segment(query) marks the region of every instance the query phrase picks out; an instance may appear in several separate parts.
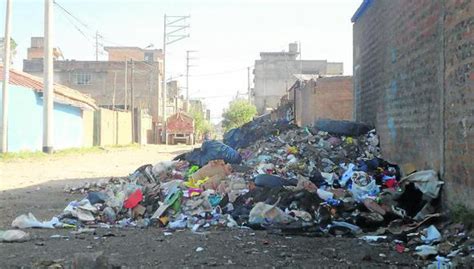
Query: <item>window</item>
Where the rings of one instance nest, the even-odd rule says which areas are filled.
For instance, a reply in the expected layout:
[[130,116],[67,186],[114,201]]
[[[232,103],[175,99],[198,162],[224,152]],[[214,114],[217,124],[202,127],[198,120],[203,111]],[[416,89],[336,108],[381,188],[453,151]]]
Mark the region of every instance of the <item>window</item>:
[[154,56],[153,52],[145,52],[144,55],[144,61],[151,62],[155,61],[154,60]]
[[89,73],[77,73],[76,76],[76,85],[90,85],[91,83],[91,74]]

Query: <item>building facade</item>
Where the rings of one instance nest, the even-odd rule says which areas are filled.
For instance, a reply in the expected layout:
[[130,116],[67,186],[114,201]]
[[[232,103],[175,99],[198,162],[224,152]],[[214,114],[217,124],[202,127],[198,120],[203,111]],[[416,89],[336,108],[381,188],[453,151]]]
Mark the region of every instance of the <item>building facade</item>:
[[[153,123],[162,122],[161,115],[162,100],[161,95],[162,71],[162,51],[155,49],[143,49],[136,47],[105,47],[109,57],[107,61],[90,61],[60,60],[55,56],[54,69],[54,81],[75,89],[94,98],[100,107],[130,110],[132,103],[132,93],[134,109],[146,110],[153,118]],[[28,50],[28,57],[23,62],[23,71],[36,76],[43,76],[43,37],[32,37],[31,46]]]
[[375,125],[378,132],[383,153],[389,160],[401,164],[410,163],[415,165],[418,170],[435,169],[445,181],[444,193],[450,205],[459,203],[474,208],[474,201],[471,196],[474,191],[474,74],[474,0],[450,0],[442,1],[420,0],[415,1],[365,0],[352,18],[353,24],[354,89],[355,119]]
[[[7,148],[8,152],[29,151],[38,151],[42,150],[43,132],[43,84],[42,79],[22,72],[11,69],[9,83],[9,99],[10,105],[8,109],[8,142]],[[53,115],[54,119],[53,140],[53,146],[54,150],[61,149],[79,147],[89,147],[93,145],[93,112],[97,107],[93,99],[74,90],[55,83],[54,88],[54,104]],[[0,72],[1,76],[0,80],[3,80],[3,68],[0,68]],[[0,109],[2,104],[1,100],[2,96],[0,93]]]
[[260,59],[255,61],[254,74],[254,88],[251,95],[251,99],[253,103],[257,108],[258,113],[262,114],[269,110],[277,108],[280,98],[287,93],[287,91],[292,85],[294,81],[294,74],[308,74],[331,75],[343,75],[343,64],[328,62],[325,60],[298,60],[297,57],[299,55],[297,43],[290,43],[288,52],[260,52]]

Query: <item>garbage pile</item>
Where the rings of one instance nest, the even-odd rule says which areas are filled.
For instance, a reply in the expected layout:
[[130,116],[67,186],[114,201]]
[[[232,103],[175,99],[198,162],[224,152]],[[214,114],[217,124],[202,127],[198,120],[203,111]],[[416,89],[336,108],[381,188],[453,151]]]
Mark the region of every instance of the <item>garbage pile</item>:
[[[272,233],[287,235],[318,236],[341,236],[358,237],[370,243],[385,241],[391,242],[397,252],[411,251],[423,258],[436,257],[438,264],[452,266],[451,258],[456,256],[471,255],[474,245],[474,241],[458,226],[443,227],[447,233],[441,234],[433,224],[442,217],[439,211],[440,194],[443,183],[435,171],[417,171],[405,169],[403,176],[398,165],[388,162],[381,157],[378,137],[374,130],[368,130],[352,123],[327,122],[317,128],[299,128],[283,123],[271,122],[264,136],[238,144],[238,150],[217,141],[205,141],[201,148],[179,156],[175,160],[141,166],[127,177],[110,179],[107,183],[70,190],[85,192],[84,200],[70,202],[60,214],[46,222],[39,221],[31,214],[18,216],[11,225],[17,228],[53,228],[122,227],[162,227],[168,230],[188,229],[196,233],[218,228],[243,228],[264,229]],[[233,131],[232,140],[247,139],[254,125],[250,124],[242,130]],[[346,128],[343,136],[336,130],[349,126],[358,128]],[[326,128],[334,133],[325,132]]]

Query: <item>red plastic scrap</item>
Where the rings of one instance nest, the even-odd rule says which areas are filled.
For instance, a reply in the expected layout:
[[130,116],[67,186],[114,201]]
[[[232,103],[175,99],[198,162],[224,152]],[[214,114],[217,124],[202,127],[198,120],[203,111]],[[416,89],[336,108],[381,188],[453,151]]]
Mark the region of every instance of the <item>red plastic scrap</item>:
[[403,253],[405,250],[405,246],[402,244],[396,244],[396,251],[399,253]]
[[384,183],[387,187],[388,188],[394,188],[398,186],[398,183],[395,178],[391,178],[393,179],[390,179]]
[[138,189],[128,197],[129,198],[124,201],[124,207],[128,209],[130,209],[136,207],[143,199],[143,194],[141,190],[142,189]]

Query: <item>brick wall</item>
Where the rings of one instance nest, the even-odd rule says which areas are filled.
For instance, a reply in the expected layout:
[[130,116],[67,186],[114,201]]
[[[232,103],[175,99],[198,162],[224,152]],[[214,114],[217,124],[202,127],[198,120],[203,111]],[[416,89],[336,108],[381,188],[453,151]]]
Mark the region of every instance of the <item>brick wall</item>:
[[[113,102],[114,84],[115,86],[115,103],[116,107],[123,108],[126,104],[130,108],[131,92],[130,86],[131,78],[131,67],[129,62],[128,67],[127,92],[125,92],[125,62],[115,61],[54,61],[54,78],[55,82],[77,90],[94,98],[99,106],[104,106],[111,107]],[[158,115],[157,107],[162,105],[162,99],[158,99],[158,94],[161,94],[161,74],[159,70],[159,62],[153,62],[149,63],[142,62],[134,62],[134,107],[142,109],[148,109],[149,113],[156,119],[161,119],[161,108]],[[23,65],[23,71],[38,76],[42,76],[43,70],[43,60],[24,60]],[[90,74],[90,83],[86,85],[77,84],[77,74]]]
[[444,111],[445,119],[444,123],[445,131],[445,176],[449,183],[445,187],[448,192],[448,198],[455,202],[468,202],[473,207],[474,175],[474,59],[474,1],[458,1],[451,0],[446,2],[445,10],[446,18],[444,23],[445,57],[445,70]]
[[296,93],[293,88],[289,94],[290,101],[296,99],[295,114],[295,120],[297,125],[302,126],[312,126],[317,119],[329,119],[348,120],[352,119],[353,103],[352,77],[348,76],[331,77],[319,78],[316,80],[310,80],[304,81],[302,87],[296,86]]
[[135,61],[144,61],[145,59],[145,53],[153,53],[153,61],[158,61],[162,59],[161,50],[149,50],[141,49],[137,47],[106,47],[105,49],[108,53],[108,60],[111,61],[123,61],[126,59],[130,60],[131,58]]
[[406,0],[394,1],[388,0],[372,1],[370,7],[354,22],[354,87],[355,119],[376,125],[380,137],[383,154],[390,160],[401,164],[410,162],[415,164],[418,170],[433,169],[438,170],[446,182],[447,197],[450,203],[462,202],[474,208],[474,200],[462,199],[474,191],[473,164],[473,106],[474,108],[471,73],[473,44],[472,32],[474,8],[472,0],[449,0],[443,1],[421,0],[414,1]]
[[335,77],[321,78],[317,80],[314,90],[313,105],[313,118],[309,119],[314,123],[318,119],[324,118],[328,119],[347,120],[352,119],[353,103],[353,94],[352,77],[348,76],[342,77]]

